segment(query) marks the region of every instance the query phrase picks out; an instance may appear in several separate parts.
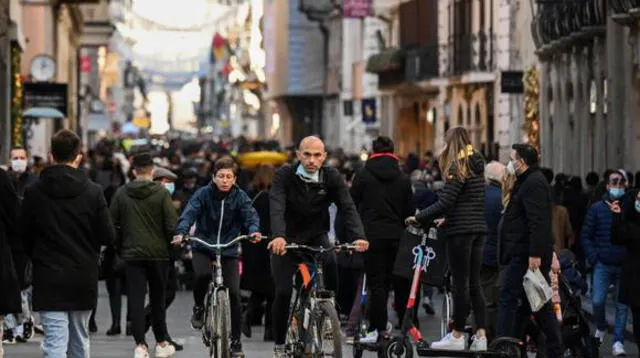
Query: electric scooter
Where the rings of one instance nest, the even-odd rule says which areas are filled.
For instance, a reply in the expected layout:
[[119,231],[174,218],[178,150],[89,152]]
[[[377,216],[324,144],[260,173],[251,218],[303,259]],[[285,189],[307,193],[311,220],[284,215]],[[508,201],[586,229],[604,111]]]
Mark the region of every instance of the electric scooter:
[[415,342],[417,355],[421,357],[467,357],[480,358],[484,357],[503,358],[518,358],[527,356],[523,342],[514,338],[504,337],[498,338],[490,343],[487,351],[455,351],[430,348],[430,343],[424,339],[421,333],[413,323],[414,310],[416,309],[416,299],[420,285],[420,278],[423,272],[427,273],[430,262],[436,258],[436,253],[429,244],[428,240],[437,240],[437,230],[432,226],[427,234],[423,229],[410,227],[406,230],[412,230],[414,234],[421,235],[422,239],[421,244],[413,248],[414,262],[410,293],[399,334],[385,341],[381,341],[382,347],[379,347],[382,351],[379,357],[394,358],[412,358],[414,353],[412,342]]

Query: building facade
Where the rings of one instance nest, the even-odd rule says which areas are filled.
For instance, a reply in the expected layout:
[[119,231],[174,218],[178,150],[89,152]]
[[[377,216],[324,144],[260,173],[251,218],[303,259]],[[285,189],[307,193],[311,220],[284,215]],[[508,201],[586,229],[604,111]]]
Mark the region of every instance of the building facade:
[[638,20],[640,12],[639,4],[634,1],[619,1],[590,0],[576,3],[546,3],[538,5],[531,26],[539,60],[540,144],[543,163],[565,173],[584,176],[589,170],[600,173],[609,168],[626,168],[635,172],[640,166],[640,158],[636,155],[640,149],[640,127],[638,94],[639,74]]

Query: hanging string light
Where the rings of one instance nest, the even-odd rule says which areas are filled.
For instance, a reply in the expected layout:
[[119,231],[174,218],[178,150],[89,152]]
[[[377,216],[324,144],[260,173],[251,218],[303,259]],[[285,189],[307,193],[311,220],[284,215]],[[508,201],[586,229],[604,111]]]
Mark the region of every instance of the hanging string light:
[[23,91],[22,87],[23,83],[20,73],[22,62],[22,54],[18,45],[12,44],[11,47],[11,114],[12,132],[12,143],[14,147],[23,146],[24,144],[24,128],[22,115],[23,99]]

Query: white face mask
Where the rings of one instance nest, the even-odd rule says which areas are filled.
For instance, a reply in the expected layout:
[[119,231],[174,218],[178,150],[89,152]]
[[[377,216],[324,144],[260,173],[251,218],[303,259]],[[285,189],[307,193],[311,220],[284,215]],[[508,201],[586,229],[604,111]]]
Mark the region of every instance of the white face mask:
[[27,161],[22,159],[16,159],[11,161],[11,167],[14,172],[21,173],[25,172],[27,167]]
[[509,161],[506,167],[506,170],[512,175],[516,175],[516,171],[515,167],[513,163],[513,161]]

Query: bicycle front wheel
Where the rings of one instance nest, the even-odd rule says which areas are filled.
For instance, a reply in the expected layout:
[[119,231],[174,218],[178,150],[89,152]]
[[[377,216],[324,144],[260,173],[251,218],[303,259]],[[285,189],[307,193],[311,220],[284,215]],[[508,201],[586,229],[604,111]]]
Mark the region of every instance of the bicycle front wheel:
[[219,290],[216,294],[216,304],[211,306],[212,312],[213,310],[212,316],[214,320],[214,328],[212,336],[210,354],[211,358],[230,358],[230,332],[231,328],[230,317],[230,307],[228,293],[224,290]]
[[334,304],[329,301],[322,301],[318,303],[317,310],[317,315],[315,315],[314,330],[314,335],[318,351],[314,356],[319,357],[327,357],[342,358],[342,334],[340,328],[340,322]]

